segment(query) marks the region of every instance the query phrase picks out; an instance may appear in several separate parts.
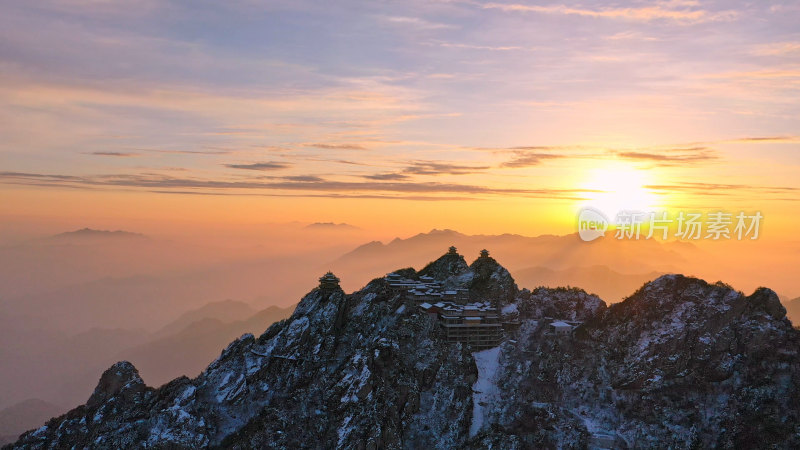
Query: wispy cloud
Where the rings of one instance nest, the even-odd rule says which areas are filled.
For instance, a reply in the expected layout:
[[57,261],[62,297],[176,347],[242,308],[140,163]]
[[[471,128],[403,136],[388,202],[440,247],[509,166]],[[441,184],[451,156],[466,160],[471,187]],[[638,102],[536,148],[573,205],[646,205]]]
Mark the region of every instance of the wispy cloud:
[[133,188],[168,192],[175,190],[195,189],[210,191],[231,191],[247,193],[249,191],[293,191],[335,193],[354,193],[375,192],[426,195],[455,194],[486,195],[500,195],[526,197],[536,197],[577,200],[583,200],[586,190],[576,189],[566,189],[495,187],[470,184],[423,182],[338,181],[315,177],[303,180],[281,179],[274,181],[265,181],[257,179],[240,180],[181,178],[157,174],[142,174],[138,175],[122,174],[83,176],[13,172],[0,172],[0,182],[11,184],[65,187],[100,188]]
[[417,175],[462,175],[471,174],[488,170],[490,167],[487,165],[468,165],[450,162],[432,161],[415,161],[403,169],[403,173]]
[[261,171],[266,171],[284,169],[291,167],[290,165],[285,163],[279,162],[255,162],[257,163],[235,164],[225,164],[226,167],[235,169],[239,169]]
[[485,45],[461,43],[445,42],[438,41],[434,44],[444,48],[451,48],[475,50],[496,51],[500,51],[504,52],[511,51],[534,50],[533,49],[520,46],[511,45],[505,46]]
[[368,179],[372,180],[387,181],[392,181],[405,180],[411,177],[401,173],[394,173],[390,172],[388,173],[384,173],[370,174],[362,175],[362,177]]
[[367,148],[363,146],[358,144],[344,143],[339,144],[335,143],[309,143],[304,146],[322,149],[335,150],[367,150]]
[[620,151],[613,151],[614,155],[619,158],[637,161],[642,161],[651,162],[661,166],[671,166],[684,165],[695,163],[707,162],[720,159],[718,153],[709,147],[691,147],[689,148],[678,148],[654,150]]
[[800,42],[796,41],[790,41],[788,42],[776,42],[764,44],[760,44],[753,46],[751,52],[756,55],[777,56],[783,56],[795,54],[800,54]]
[[795,136],[788,135],[784,136],[767,136],[745,137],[728,140],[719,142],[727,142],[750,143],[765,143],[769,142],[784,143],[791,143],[800,142],[800,136]]
[[97,151],[93,152],[87,152],[86,154],[98,156],[121,157],[125,158],[130,157],[137,157],[142,155],[139,153],[125,152],[105,151]]
[[300,182],[321,182],[325,180],[322,177],[310,175],[290,175],[281,177],[281,179],[289,181]]
[[648,185],[645,188],[656,191],[674,192],[679,191],[701,196],[707,195],[716,196],[739,196],[744,192],[749,192],[755,194],[767,194],[796,196],[800,191],[800,187],[780,186],[768,186],[741,184],[709,183],[698,182],[679,182],[670,184]]
[[501,164],[501,167],[514,168],[522,168],[540,165],[543,161],[558,159],[566,157],[562,154],[546,153],[539,151],[542,149],[547,147],[519,147],[511,150],[513,155],[512,159]]
[[157,153],[170,154],[198,155],[226,155],[234,153],[234,151],[229,149],[218,149],[196,150],[165,149],[143,149],[142,151]]
[[390,24],[410,26],[419,29],[429,30],[450,29],[457,28],[456,25],[439,22],[430,21],[419,17],[405,16],[377,16],[383,21]]
[[757,80],[772,79],[785,80],[800,79],[800,70],[796,69],[779,69],[765,69],[746,71],[734,71],[715,73],[705,74],[700,78],[713,79],[747,80]]
[[697,4],[693,2],[659,2],[652,6],[632,7],[618,7],[594,9],[581,7],[572,7],[564,4],[542,5],[535,5],[515,3],[492,3],[482,4],[483,9],[494,9],[507,12],[537,13],[555,15],[570,15],[595,18],[620,19],[633,21],[648,22],[656,20],[668,20],[683,23],[696,23],[734,19],[738,14],[734,11],[712,12],[696,8]]

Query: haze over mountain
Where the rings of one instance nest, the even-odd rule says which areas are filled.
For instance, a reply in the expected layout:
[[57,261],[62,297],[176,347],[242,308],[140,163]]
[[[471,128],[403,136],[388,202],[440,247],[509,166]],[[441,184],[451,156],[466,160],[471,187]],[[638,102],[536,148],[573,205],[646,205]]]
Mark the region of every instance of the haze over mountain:
[[787,312],[787,316],[796,326],[800,326],[800,297],[784,302]]
[[[617,301],[643,283],[689,263],[699,252],[693,245],[678,242],[662,243],[651,241],[644,243],[603,239],[588,243],[582,241],[575,235],[529,237],[509,234],[493,236],[485,235],[466,235],[453,230],[433,230],[428,233],[421,233],[406,239],[397,238],[386,244],[376,241],[364,244],[331,263],[331,267],[343,276],[343,285],[347,288],[361,286],[370,276],[391,270],[399,259],[415,265],[423,264],[449,245],[454,245],[464,254],[476,256],[481,249],[490,249],[492,255],[506,263],[515,278],[524,281],[526,286],[555,286],[575,285],[605,296],[610,301]],[[348,278],[351,273],[356,279]]]
[[[139,345],[127,348],[114,356],[118,359],[135,362],[143,379],[149,384],[158,386],[180,375],[195,376],[217,356],[222,345],[246,333],[259,333],[274,323],[289,317],[294,310],[294,306],[283,308],[273,306],[238,320],[224,320],[214,313],[202,316],[196,312],[191,315],[197,318],[187,324],[184,316],[165,328],[174,329],[181,323],[181,328],[174,333],[165,335],[159,332],[153,339]],[[217,310],[216,305],[211,311]]]
[[96,230],[87,227],[75,231],[60,233],[49,238],[51,240],[56,240],[64,242],[73,241],[82,241],[96,239],[114,239],[118,240],[127,239],[146,239],[145,235],[122,230],[108,231],[110,230]]
[[305,228],[310,229],[324,230],[339,231],[357,231],[361,229],[357,227],[346,223],[320,222],[316,222],[306,226]]
[[[450,245],[455,245],[463,255],[477,255],[481,249],[488,249],[497,259],[502,260],[512,273],[534,286],[540,283],[547,286],[576,285],[593,292],[609,294],[608,301],[616,302],[629,292],[623,287],[635,287],[664,273],[681,272],[712,279],[733,279],[736,289],[752,290],[766,283],[782,292],[797,292],[800,288],[788,270],[796,261],[800,246],[769,247],[758,242],[706,243],[700,242],[615,239],[611,233],[604,237],[591,242],[583,242],[574,234],[560,236],[546,235],[532,237],[511,234],[493,235],[467,235],[450,229],[434,230],[404,239],[396,238],[387,243],[373,241],[356,248],[329,265],[342,275],[343,286],[347,289],[355,289],[367,282],[371,274],[379,274],[391,270],[399,259],[414,265],[424,264]],[[765,270],[752,270],[754,264]]]
[[0,410],[0,445],[4,445],[16,441],[21,433],[33,427],[37,427],[45,421],[51,418],[63,413],[67,408],[51,404],[42,400],[33,398],[34,399],[28,399]]
[[589,266],[555,270],[544,267],[534,267],[513,271],[514,278],[523,286],[543,286],[547,287],[570,286],[584,287],[587,291],[596,294],[610,303],[614,303],[621,300],[646,282],[653,280],[664,274],[664,272],[651,272],[631,274],[623,274],[604,266]]
[[[32,330],[25,334],[0,332],[6,344],[0,348],[0,363],[2,378],[0,397],[6,403],[35,395],[57,405],[69,405],[84,401],[91,392],[94,380],[110,362],[124,359],[134,362],[141,367],[142,376],[152,385],[159,385],[173,378],[183,375],[195,376],[218,354],[219,348],[242,334],[262,331],[273,323],[289,316],[294,308],[269,307],[257,312],[247,304],[222,300],[185,313],[155,333],[148,333],[142,330],[106,329],[95,328],[72,336],[59,333],[48,333],[44,330]],[[0,427],[0,436],[22,432],[11,427]],[[61,408],[45,418],[65,411]]]
[[[749,266],[740,264],[746,253],[712,265],[707,262],[716,256],[711,250],[684,243],[634,242],[603,239],[588,244],[573,236],[469,235],[450,230],[435,230],[405,238],[364,243],[369,235],[362,231],[346,232],[308,229],[302,224],[268,227],[269,239],[256,240],[248,233],[219,235],[213,238],[142,238],[101,232],[97,239],[76,238],[69,232],[65,240],[39,239],[0,247],[0,311],[0,338],[11,345],[0,347],[0,408],[33,397],[57,404],[74,404],[85,399],[100,371],[121,357],[136,362],[146,383],[156,385],[181,374],[194,375],[216,355],[217,347],[246,331],[256,333],[282,313],[256,320],[271,305],[288,308],[326,270],[334,270],[347,290],[360,289],[370,280],[397,268],[398,261],[417,266],[425,265],[452,244],[463,254],[474,255],[486,247],[497,260],[507,261],[510,272],[522,286],[579,286],[613,304],[646,282],[677,269],[697,275],[726,271],[725,264],[740,266],[742,276],[736,278],[734,288],[753,290],[759,274],[746,274]],[[781,292],[795,293],[793,281],[781,284]],[[764,267],[784,261],[778,251]],[[771,271],[773,277],[788,273],[786,268]],[[790,318],[800,320],[788,304]]]
[[[510,275],[495,259],[485,255],[469,265],[462,256],[450,251],[420,270],[402,269],[403,276],[421,280],[421,275],[430,276],[447,288],[464,289],[497,305],[505,321],[519,321],[520,326],[506,329],[500,345],[480,352],[461,342],[448,342],[437,318],[418,309],[381,277],[349,295],[336,286],[321,285],[304,296],[289,319],[272,325],[259,337],[249,334],[236,339],[196,378],[180,377],[156,389],[146,385],[133,363],[120,361],[104,372],[88,402],[22,436],[11,448],[108,446],[118,448],[137,443],[185,448],[291,448],[332,444],[344,448],[584,448],[590,445],[619,448],[660,446],[746,448],[754,444],[787,449],[800,445],[797,427],[800,415],[800,331],[793,329],[775,292],[762,287],[748,297],[726,285],[678,275],[666,275],[648,283],[620,303],[611,306],[580,289],[519,289]],[[569,335],[555,336],[549,326],[553,319],[577,322]]]
[[181,331],[196,322],[208,318],[212,318],[222,323],[232,322],[244,320],[258,312],[249,304],[241,301],[229,300],[208,303],[199,308],[188,311],[182,314],[176,319],[155,332],[152,337],[161,337],[171,335]]

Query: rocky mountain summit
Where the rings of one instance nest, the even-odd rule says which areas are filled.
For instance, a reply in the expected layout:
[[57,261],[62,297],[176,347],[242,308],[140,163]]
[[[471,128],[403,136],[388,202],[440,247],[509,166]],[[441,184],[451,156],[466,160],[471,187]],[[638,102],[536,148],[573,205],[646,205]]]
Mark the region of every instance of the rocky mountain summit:
[[[576,288],[518,290],[508,272],[485,253],[470,265],[454,249],[418,272],[411,268],[395,271],[407,278],[432,277],[447,289],[470,289],[470,300],[489,301],[502,311],[502,320],[519,325],[507,328],[500,346],[477,352],[464,343],[446,343],[437,316],[423,312],[379,277],[351,295],[328,283],[305,295],[290,318],[274,324],[259,337],[247,334],[233,342],[196,379],[178,378],[157,389],[145,386],[133,365],[120,361],[105,372],[88,402],[24,435],[11,448],[531,448],[797,448],[800,444],[800,331],[793,329],[775,293],[764,288],[747,297],[727,286],[678,275],[665,275],[647,284],[624,301],[609,307],[599,298]],[[567,335],[552,332],[557,323],[572,329]]]

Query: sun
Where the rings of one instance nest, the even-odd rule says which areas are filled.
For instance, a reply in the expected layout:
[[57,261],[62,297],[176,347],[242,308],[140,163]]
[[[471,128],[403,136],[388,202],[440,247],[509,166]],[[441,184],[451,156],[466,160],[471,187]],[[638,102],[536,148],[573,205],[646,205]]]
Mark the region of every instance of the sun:
[[591,206],[603,212],[609,219],[613,219],[620,211],[652,211],[658,207],[658,197],[646,186],[654,184],[653,176],[650,170],[638,169],[632,166],[623,164],[610,164],[603,167],[591,169],[587,174],[585,180],[580,186],[587,191],[585,195],[587,199],[582,206]]

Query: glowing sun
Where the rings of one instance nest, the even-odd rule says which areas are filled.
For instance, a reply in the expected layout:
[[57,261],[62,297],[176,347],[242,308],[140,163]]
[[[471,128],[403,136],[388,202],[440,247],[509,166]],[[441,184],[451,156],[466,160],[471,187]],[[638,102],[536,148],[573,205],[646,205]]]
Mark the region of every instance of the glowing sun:
[[587,190],[585,206],[591,206],[603,212],[609,219],[613,219],[620,211],[651,211],[657,207],[658,198],[647,186],[653,184],[652,174],[647,170],[638,169],[627,165],[615,164],[590,170],[581,186],[583,189]]

